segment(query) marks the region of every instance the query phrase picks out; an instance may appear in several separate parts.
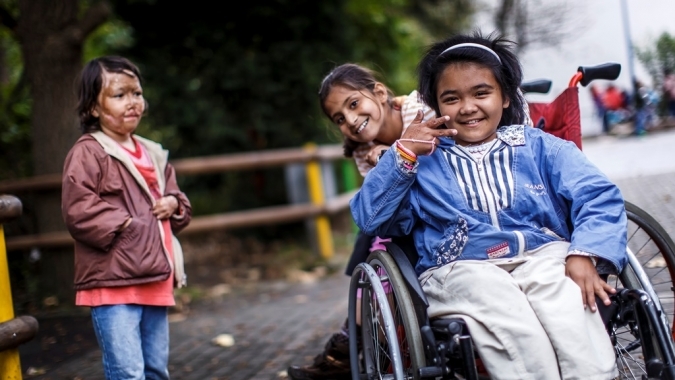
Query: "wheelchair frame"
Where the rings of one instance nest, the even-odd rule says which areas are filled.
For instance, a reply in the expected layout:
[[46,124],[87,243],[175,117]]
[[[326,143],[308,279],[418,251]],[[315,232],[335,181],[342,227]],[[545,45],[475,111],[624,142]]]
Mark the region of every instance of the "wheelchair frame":
[[[366,262],[358,265],[352,274],[349,296],[350,359],[353,379],[420,379],[424,378],[465,379],[480,379],[473,347],[467,325],[459,318],[430,320],[426,312],[428,303],[409,258],[399,246],[388,242],[387,251],[374,251]],[[597,303],[615,349],[621,378],[675,380],[675,345],[672,340],[675,335],[670,319],[675,311],[675,303],[665,310],[659,297],[669,292],[671,301],[675,292],[675,244],[662,227],[652,217],[635,205],[626,202],[627,219],[646,233],[648,240],[657,246],[658,252],[649,256],[648,261],[657,257],[663,260],[667,269],[669,289],[661,295],[655,289],[638,257],[647,243],[637,248],[637,253],[627,248],[628,264],[614,280],[620,284],[610,306]],[[605,64],[591,67],[580,67],[568,86],[576,88],[580,82],[584,87],[594,79],[616,79],[621,69],[619,64]],[[551,110],[540,104],[542,115],[535,122],[544,129],[552,117]],[[361,292],[361,316],[362,336],[358,338],[356,318],[357,292]],[[580,147],[580,131],[557,131],[551,132],[563,138],[570,137]],[[531,88],[550,88],[550,83],[542,82]],[[394,290],[388,295],[384,290],[383,280]],[[628,334],[633,338],[624,346],[622,334]],[[358,339],[364,344],[362,356],[358,350]],[[641,356],[633,357],[632,353],[638,348],[642,349]],[[380,343],[380,339],[386,340],[386,348]],[[611,276],[605,276],[609,283]]]

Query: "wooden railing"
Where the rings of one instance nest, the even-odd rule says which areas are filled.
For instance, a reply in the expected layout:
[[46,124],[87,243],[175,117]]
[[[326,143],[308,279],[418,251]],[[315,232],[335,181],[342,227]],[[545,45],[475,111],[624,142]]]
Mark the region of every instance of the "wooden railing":
[[[307,170],[308,194],[316,193],[317,189],[322,189],[321,176],[316,174],[316,166],[311,166],[318,162],[344,159],[341,146],[337,145],[314,146],[310,145],[303,148],[282,149],[182,159],[170,161],[176,170],[178,176],[199,175],[229,171],[259,169],[296,164],[306,164]],[[250,210],[194,217],[188,227],[181,231],[181,235],[185,235],[225,229],[268,225],[293,222],[313,218],[322,218],[347,209],[349,201],[356,191],[352,189],[345,193],[329,199],[314,196],[306,203],[259,208]],[[61,174],[56,174],[46,175],[8,181],[0,181],[0,194],[18,194],[30,191],[56,191],[61,189]],[[7,250],[28,249],[36,247],[54,247],[71,245],[73,241],[67,231],[8,237],[6,242]],[[323,256],[330,256],[333,252],[320,251]],[[325,242],[320,241],[318,246],[326,246]],[[327,238],[319,236],[319,240]]]

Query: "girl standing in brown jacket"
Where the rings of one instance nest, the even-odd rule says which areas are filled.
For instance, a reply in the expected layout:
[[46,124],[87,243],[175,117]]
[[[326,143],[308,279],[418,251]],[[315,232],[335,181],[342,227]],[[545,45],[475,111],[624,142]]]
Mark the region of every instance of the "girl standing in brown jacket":
[[122,57],[109,56],[92,60],[84,67],[80,80],[78,109],[83,135],[72,147],[65,161],[62,185],[62,213],[69,231],[75,241],[75,284],[77,305],[90,307],[97,339],[103,355],[104,371],[107,379],[169,379],[168,370],[169,335],[168,330],[168,307],[174,305],[173,288],[184,285],[183,252],[174,234],[188,225],[191,218],[191,207],[188,199],[177,185],[174,168],[168,163],[168,152],[156,143],[133,134],[147,106],[143,97],[140,72],[134,64]]

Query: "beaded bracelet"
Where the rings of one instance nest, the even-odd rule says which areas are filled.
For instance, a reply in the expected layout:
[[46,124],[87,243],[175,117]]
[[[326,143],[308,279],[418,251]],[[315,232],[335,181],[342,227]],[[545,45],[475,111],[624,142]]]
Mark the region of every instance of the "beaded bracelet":
[[399,141],[411,142],[416,143],[422,143],[431,144],[432,147],[430,152],[426,154],[428,156],[432,154],[435,150],[436,147],[435,138],[431,140],[406,139],[401,139],[397,140],[397,145]]
[[414,163],[412,163],[404,161],[403,164],[402,164],[405,169],[410,172],[414,169]]
[[417,160],[416,157],[413,157],[404,152],[400,150],[397,150],[397,151],[401,157],[402,158],[407,161],[414,163]]
[[396,148],[399,155],[406,160],[411,162],[413,163],[417,161],[417,157],[415,153],[412,152],[406,148],[401,144],[399,140],[397,140],[396,143]]

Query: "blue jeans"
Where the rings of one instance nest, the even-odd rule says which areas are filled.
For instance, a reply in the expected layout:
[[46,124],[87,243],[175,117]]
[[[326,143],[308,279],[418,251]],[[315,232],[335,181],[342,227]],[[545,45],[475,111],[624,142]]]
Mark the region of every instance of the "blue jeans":
[[94,327],[99,346],[102,352],[104,372],[107,380],[153,380],[158,379],[169,380],[168,367],[169,345],[168,308],[164,307],[124,304],[117,305],[92,307],[91,312]]
[[638,110],[635,116],[635,134],[643,134],[647,129],[653,125],[656,115],[656,111],[654,107],[650,106],[645,106]]

